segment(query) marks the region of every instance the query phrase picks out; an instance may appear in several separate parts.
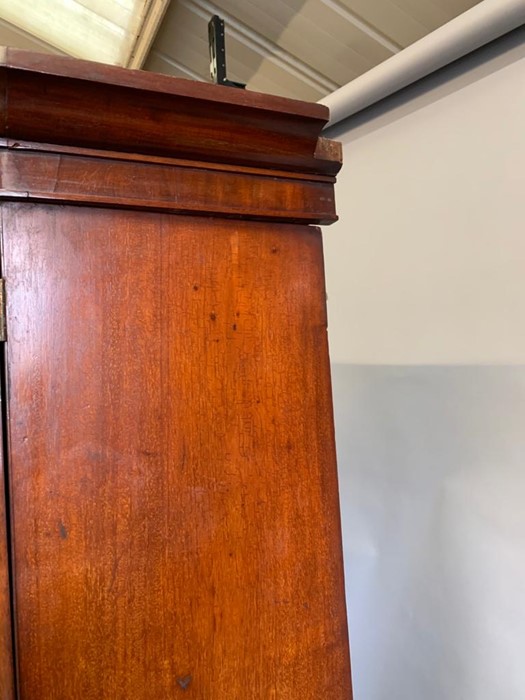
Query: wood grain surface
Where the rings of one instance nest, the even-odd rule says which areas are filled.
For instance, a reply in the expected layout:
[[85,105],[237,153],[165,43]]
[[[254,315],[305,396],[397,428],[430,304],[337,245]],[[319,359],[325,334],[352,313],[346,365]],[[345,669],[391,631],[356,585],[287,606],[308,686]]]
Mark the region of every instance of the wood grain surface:
[[125,87],[137,90],[187,97],[193,100],[200,100],[244,108],[254,107],[266,111],[270,118],[275,112],[278,117],[286,114],[303,118],[328,121],[329,111],[325,105],[247,90],[241,90],[211,83],[174,77],[142,70],[132,70],[102,63],[46,53],[41,53],[13,47],[0,47],[0,68],[30,73],[37,77],[54,76],[111,86],[115,88]]
[[132,71],[91,62],[12,49],[4,49],[0,62],[0,136],[74,146],[157,154],[167,156],[322,174],[336,174],[341,166],[340,154],[317,141],[330,114],[325,106],[140,71]]
[[102,158],[99,151],[90,154],[85,148],[83,153],[59,153],[31,150],[10,144],[0,148],[0,196],[37,201],[51,201],[69,203],[92,203],[100,205],[194,213],[250,219],[304,223],[329,224],[336,220],[333,178],[321,177],[318,181],[313,174],[310,179],[290,177],[284,172],[267,172],[263,170],[247,172],[213,168],[211,164],[182,163],[165,159],[160,162],[153,162],[146,156],[133,160],[125,159],[117,154]]
[[10,410],[8,426],[20,700],[154,700],[183,697],[199,700],[349,700],[351,695],[326,328],[321,233],[309,227],[68,206],[3,203],[3,261],[8,297],[7,366]]

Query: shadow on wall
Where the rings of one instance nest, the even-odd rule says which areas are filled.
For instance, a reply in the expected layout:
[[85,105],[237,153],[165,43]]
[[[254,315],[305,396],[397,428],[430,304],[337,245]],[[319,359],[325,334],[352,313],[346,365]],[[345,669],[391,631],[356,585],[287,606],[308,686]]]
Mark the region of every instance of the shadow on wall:
[[525,430],[525,366],[414,367],[337,365],[332,366],[350,634],[356,700],[508,700],[524,696],[525,674],[521,651],[525,648],[525,508]]

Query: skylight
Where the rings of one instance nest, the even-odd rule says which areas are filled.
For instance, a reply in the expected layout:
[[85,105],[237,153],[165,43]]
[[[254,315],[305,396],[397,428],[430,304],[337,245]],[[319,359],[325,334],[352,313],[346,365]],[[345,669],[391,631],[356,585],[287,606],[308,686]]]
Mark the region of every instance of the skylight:
[[142,57],[146,52],[167,6],[170,0],[32,0],[0,0],[0,17],[70,56],[123,66],[139,67]]

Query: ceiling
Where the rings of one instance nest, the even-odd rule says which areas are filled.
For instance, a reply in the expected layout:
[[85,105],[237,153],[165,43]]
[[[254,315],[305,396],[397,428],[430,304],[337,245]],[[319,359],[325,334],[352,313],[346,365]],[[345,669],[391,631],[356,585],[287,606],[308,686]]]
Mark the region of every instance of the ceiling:
[[[104,38],[94,33],[100,22],[93,21],[80,42],[67,42],[43,33],[38,24],[26,25],[4,9],[0,0],[0,44],[73,55],[199,80],[209,80],[209,60],[207,23],[214,13],[226,20],[226,48],[228,79],[245,83],[252,90],[312,101],[318,100],[380,63],[479,2],[474,0],[219,0],[215,3],[208,0],[173,0],[165,7],[169,0],[111,0],[112,4],[135,8],[136,20],[131,29],[117,27],[125,42],[125,50],[115,51],[115,59],[102,49]],[[34,0],[33,4],[46,7],[52,23],[58,5],[90,6],[95,20],[108,4],[100,0]],[[18,0],[9,0],[9,8]]]

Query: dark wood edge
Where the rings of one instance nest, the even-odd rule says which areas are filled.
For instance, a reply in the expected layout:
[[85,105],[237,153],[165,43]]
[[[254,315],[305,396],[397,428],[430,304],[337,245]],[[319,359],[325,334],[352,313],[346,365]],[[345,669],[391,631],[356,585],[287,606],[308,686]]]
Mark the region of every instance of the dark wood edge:
[[333,182],[282,177],[271,177],[266,174],[210,170],[166,163],[129,161],[125,159],[98,158],[91,154],[61,153],[0,148],[0,199],[82,204],[97,206],[142,209],[228,218],[244,218],[253,220],[328,224],[336,221]]

